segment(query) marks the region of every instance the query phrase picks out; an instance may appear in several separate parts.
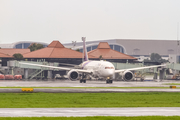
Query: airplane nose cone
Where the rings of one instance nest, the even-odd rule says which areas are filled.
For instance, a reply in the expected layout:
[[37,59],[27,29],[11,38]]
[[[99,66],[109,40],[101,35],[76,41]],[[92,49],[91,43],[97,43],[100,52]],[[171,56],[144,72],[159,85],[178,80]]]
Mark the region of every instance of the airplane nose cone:
[[115,75],[114,74],[114,69],[110,69],[112,70],[108,70],[106,76],[107,74],[107,77]]

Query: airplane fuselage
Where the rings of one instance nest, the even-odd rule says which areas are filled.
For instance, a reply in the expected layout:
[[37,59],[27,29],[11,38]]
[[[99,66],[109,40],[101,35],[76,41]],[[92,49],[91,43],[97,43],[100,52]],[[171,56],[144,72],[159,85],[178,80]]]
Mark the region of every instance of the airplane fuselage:
[[88,70],[89,70],[93,72],[93,76],[96,77],[101,77],[105,78],[108,77],[112,77],[114,75],[115,71],[114,65],[111,63],[110,62],[101,60],[102,61],[87,61],[83,62],[80,66],[83,68],[81,69]]

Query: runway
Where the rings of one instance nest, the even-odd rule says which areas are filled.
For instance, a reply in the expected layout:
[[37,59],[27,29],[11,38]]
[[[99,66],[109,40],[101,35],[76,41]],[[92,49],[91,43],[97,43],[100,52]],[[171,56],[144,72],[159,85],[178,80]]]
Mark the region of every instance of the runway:
[[[137,81],[138,82],[134,81],[129,82],[123,81],[113,81],[113,83],[111,84],[106,84],[106,81],[88,81],[85,83],[80,83],[79,81],[61,80],[41,81],[43,80],[41,80],[37,81],[33,80],[0,80],[0,87],[167,87],[171,85],[166,85],[164,84],[171,83],[180,83],[180,81],[172,80],[165,80],[161,81],[161,82],[157,80],[151,81],[145,81],[143,82]],[[177,85],[177,87],[180,87],[180,85]]]
[[[142,88],[138,88],[134,89],[134,88],[129,89],[125,88],[120,88],[121,87],[168,87],[171,85],[165,85],[168,83],[180,83],[179,81],[167,81],[158,82],[154,81],[140,82],[130,82],[114,81],[114,83],[112,84],[106,84],[105,81],[87,81],[87,83],[79,83],[79,81],[62,80],[50,81],[9,81],[5,80],[7,81],[0,81],[0,87],[20,87],[20,88],[0,88],[0,93],[22,93],[22,92],[21,88],[24,88],[29,87],[33,88],[33,92],[35,93],[39,92],[52,93],[101,93],[120,92],[180,92],[180,89],[162,89],[164,88],[159,89],[153,88],[154,89]],[[35,88],[37,87],[50,87],[48,88]],[[54,87],[62,87],[60,88],[52,88]],[[63,88],[65,87],[71,87],[69,88]],[[178,88],[180,85],[177,85]],[[101,88],[96,88],[96,87],[100,87]],[[118,87],[120,87],[119,88],[115,88]],[[113,88],[108,88],[111,87]]]
[[[100,92],[180,92],[180,89],[131,89],[111,88],[104,88],[107,87],[168,87],[171,85],[165,85],[168,83],[180,83],[179,81],[165,81],[159,82],[159,81],[137,82],[128,82],[116,81],[115,80],[113,84],[106,84],[105,81],[87,81],[87,83],[79,83],[79,81],[71,81],[66,80],[62,81],[0,81],[0,87],[54,87],[73,87],[71,88],[45,88],[41,89],[37,88],[34,88],[33,92],[43,92],[56,93],[60,92],[69,93],[76,93],[80,92],[84,93],[93,92],[91,93]],[[40,117],[45,116],[58,117],[62,116],[66,117],[75,116],[73,117],[95,116],[158,116],[156,115],[163,116],[179,116],[180,111],[180,107],[140,107],[138,108],[0,108],[0,117]],[[22,92],[21,88],[0,88],[0,92],[9,92],[11,93]],[[92,88],[76,88],[79,87],[103,87],[98,89]],[[180,85],[177,85],[178,88]]]
[[0,117],[44,117],[42,116],[51,117],[71,117],[71,116],[75,117],[94,116],[158,116],[179,116],[180,111],[180,107],[147,107],[149,108],[144,107],[142,108],[0,108]]

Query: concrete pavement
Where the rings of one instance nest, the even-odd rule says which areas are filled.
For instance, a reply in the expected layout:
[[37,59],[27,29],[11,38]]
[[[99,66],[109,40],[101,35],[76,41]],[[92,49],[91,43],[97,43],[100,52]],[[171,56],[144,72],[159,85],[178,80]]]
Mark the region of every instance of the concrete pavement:
[[[124,81],[113,81],[113,84],[106,84],[106,81],[88,81],[85,83],[81,83],[78,81],[63,80],[47,81],[41,81],[43,80],[36,81],[34,80],[30,81],[24,80],[26,81],[18,80],[0,80],[0,87],[166,87],[171,85],[164,85],[167,83],[180,83],[180,81],[170,80],[164,80],[160,82],[158,81],[147,81],[143,82],[135,81],[128,82]],[[180,86],[179,84],[177,87]]]
[[141,108],[0,108],[0,117],[40,117],[44,116],[49,117],[60,117],[62,116],[67,117],[71,117],[71,116],[75,117],[94,116],[158,116],[179,116],[180,114],[180,107],[147,107],[149,108],[143,107],[139,107]]
[[[57,88],[58,89],[50,88],[34,88],[33,93],[43,92],[46,93],[110,93],[115,92],[113,93],[118,92],[180,92],[180,89],[144,89],[146,88],[140,89],[105,89],[107,88],[101,89],[89,89],[85,88],[79,89],[78,88],[74,89],[68,89],[62,88],[64,89],[59,88],[61,89]],[[0,93],[26,93],[22,91],[21,88],[0,88]]]

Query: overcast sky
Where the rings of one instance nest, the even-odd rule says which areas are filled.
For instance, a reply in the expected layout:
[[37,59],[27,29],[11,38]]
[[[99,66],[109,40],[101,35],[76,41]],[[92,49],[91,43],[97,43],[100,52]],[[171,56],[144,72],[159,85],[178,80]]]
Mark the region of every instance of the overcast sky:
[[72,41],[81,41],[81,37],[85,36],[87,41],[97,40],[118,39],[144,39],[167,40],[177,40],[177,30],[178,22],[180,22],[180,0],[0,0],[0,44],[16,42],[21,41],[36,41],[49,43],[54,40],[58,40],[62,43],[68,43]]

